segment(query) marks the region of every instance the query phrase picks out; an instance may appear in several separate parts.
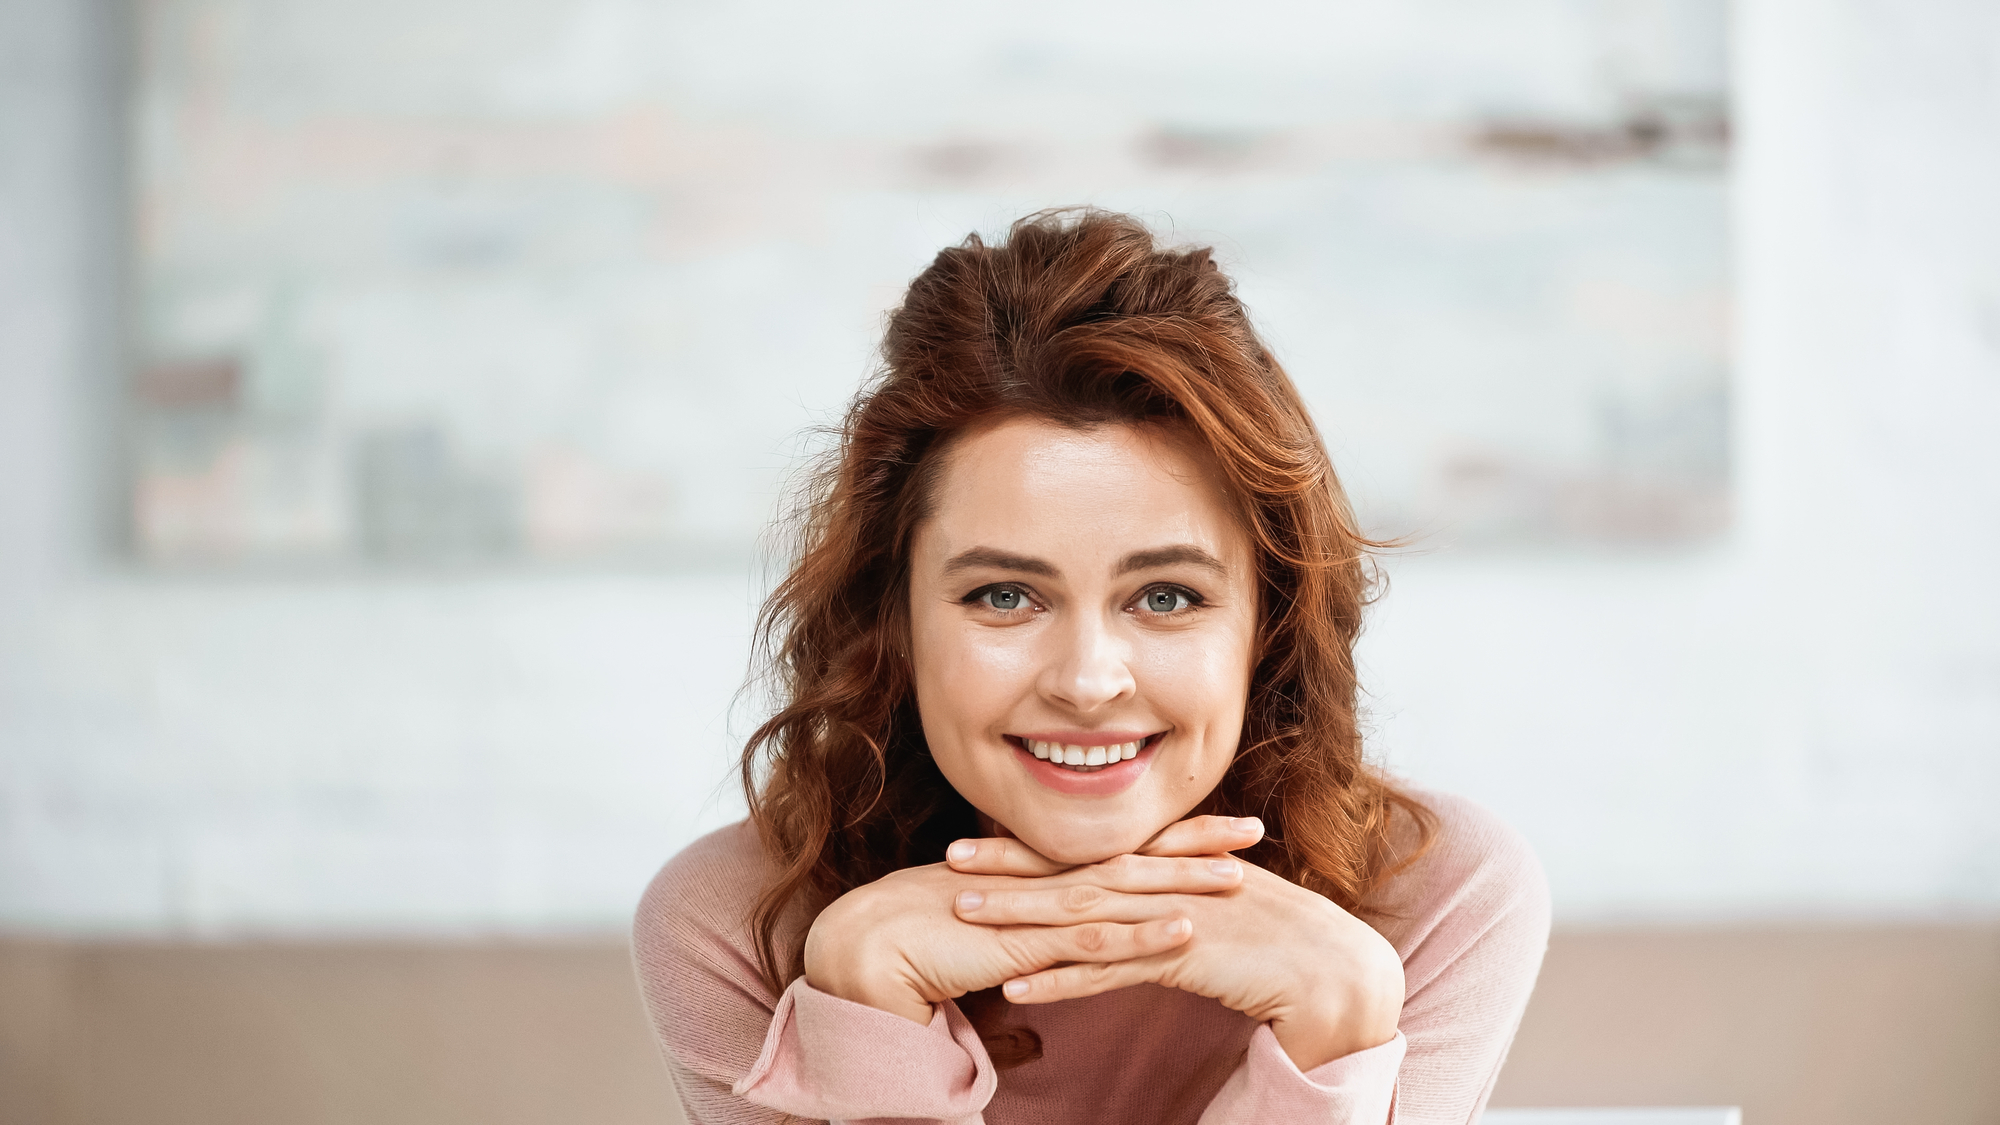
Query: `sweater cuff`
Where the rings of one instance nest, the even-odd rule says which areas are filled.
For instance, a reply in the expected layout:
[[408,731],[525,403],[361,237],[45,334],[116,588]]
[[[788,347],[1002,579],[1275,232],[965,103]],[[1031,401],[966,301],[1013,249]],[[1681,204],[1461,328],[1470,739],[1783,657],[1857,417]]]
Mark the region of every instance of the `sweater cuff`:
[[927,1026],[816,990],[800,977],[781,996],[759,1056],[749,1073],[731,1087],[735,1094],[751,1102],[808,1119],[854,1121],[876,1118],[909,1118],[975,1124],[997,1086],[996,1074],[978,1034],[952,1001],[942,1002]]
[[1331,1125],[1383,1125],[1390,1120],[1399,1070],[1408,1044],[1402,1032],[1386,1043],[1338,1058],[1302,1073],[1285,1052],[1266,1023],[1254,1030],[1245,1058],[1201,1117],[1201,1125],[1229,1125],[1257,1122],[1325,1122]]

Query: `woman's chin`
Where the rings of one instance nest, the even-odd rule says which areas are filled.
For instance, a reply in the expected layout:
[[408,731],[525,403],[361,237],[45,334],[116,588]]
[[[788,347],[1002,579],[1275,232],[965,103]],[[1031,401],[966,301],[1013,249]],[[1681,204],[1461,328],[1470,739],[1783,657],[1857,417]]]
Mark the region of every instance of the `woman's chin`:
[[1135,850],[1152,837],[1153,831],[1134,832],[1130,830],[1120,831],[1085,832],[1057,830],[1046,833],[1014,833],[1034,850],[1052,861],[1068,866],[1076,866],[1100,862]]

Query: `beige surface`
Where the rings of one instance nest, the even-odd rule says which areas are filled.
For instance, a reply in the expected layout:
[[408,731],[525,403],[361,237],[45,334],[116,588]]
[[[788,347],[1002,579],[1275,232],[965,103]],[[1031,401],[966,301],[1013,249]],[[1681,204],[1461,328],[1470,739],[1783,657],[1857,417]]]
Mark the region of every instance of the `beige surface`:
[[679,1121],[671,1093],[643,1020],[623,946],[600,943],[569,945],[273,945],[227,946],[93,945],[63,949],[11,943],[0,951],[0,1121],[8,1125],[473,1125],[617,1125]]
[[1744,1106],[1744,1125],[1993,1125],[2000,1122],[2000,926],[1558,933],[1496,1095],[1495,1105],[1731,1104]]
[[[623,949],[613,944],[286,944],[194,946],[0,941],[0,1123],[7,1125],[394,1125],[667,1124],[679,1120],[638,1008]],[[2000,926],[1559,933],[1495,1104],[1744,1104],[1746,1125],[1993,1125],[2000,1120]]]

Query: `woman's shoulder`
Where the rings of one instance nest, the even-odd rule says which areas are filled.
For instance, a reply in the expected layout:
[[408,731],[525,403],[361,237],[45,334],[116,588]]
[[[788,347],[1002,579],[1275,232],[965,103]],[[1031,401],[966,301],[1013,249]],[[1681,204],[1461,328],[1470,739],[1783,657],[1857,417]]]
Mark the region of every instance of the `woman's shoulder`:
[[754,826],[745,819],[711,832],[688,844],[664,864],[651,881],[643,897],[635,924],[640,930],[674,928],[689,922],[719,923],[731,928],[745,922],[773,872]]
[[1497,814],[1469,798],[1436,790],[1407,787],[1403,791],[1430,812],[1435,820],[1432,844],[1416,865],[1429,867],[1432,879],[1448,882],[1476,881],[1528,893],[1546,887],[1540,862],[1525,836]]
[[[1430,812],[1434,830],[1429,848],[1392,877],[1374,901],[1386,921],[1380,927],[1401,950],[1421,944],[1461,945],[1498,932],[1511,933],[1536,947],[1536,957],[1548,931],[1550,906],[1547,882],[1540,863],[1527,839],[1498,815],[1468,798],[1440,791],[1404,786],[1402,791]],[[1416,832],[1407,824],[1398,834],[1405,847],[1414,847]]]
[[747,818],[699,837],[669,859],[652,880],[647,892],[648,899],[663,896],[683,905],[700,904],[711,906],[745,897],[754,899],[763,881],[770,873],[770,866],[754,825]]
[[643,977],[677,976],[691,970],[727,967],[733,977],[755,968],[755,944],[750,917],[773,872],[754,826],[746,820],[724,827],[695,840],[667,862],[653,878],[640,902],[633,926],[633,951]]

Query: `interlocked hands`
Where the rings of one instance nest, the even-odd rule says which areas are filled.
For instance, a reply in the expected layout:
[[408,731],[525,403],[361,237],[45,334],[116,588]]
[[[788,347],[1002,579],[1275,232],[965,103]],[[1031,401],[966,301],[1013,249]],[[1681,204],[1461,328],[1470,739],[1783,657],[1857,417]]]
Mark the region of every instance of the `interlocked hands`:
[[818,916],[806,940],[806,980],[820,990],[926,1024],[935,1003],[997,985],[1014,1004],[1046,1003],[1151,982],[1206,996],[1268,1025],[1300,1070],[1391,1040],[1405,995],[1401,961],[1393,947],[1371,927],[1324,897],[1227,853],[1262,839],[1259,820],[1203,816],[1169,825],[1137,852],[1074,868],[1057,865],[1013,838],[961,840],[950,846],[947,863],[905,869],[843,895]]

